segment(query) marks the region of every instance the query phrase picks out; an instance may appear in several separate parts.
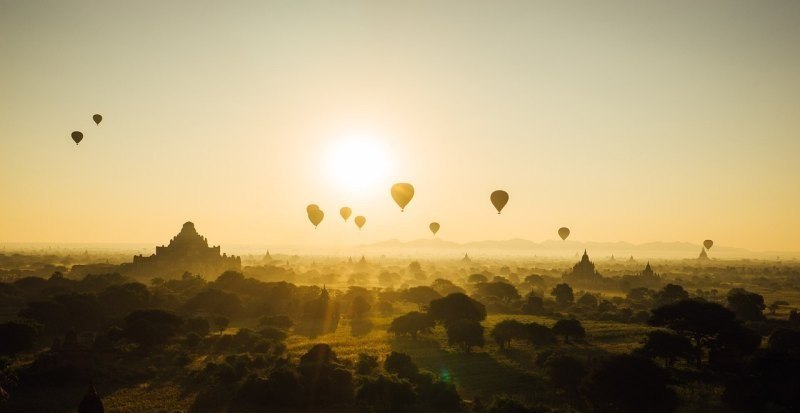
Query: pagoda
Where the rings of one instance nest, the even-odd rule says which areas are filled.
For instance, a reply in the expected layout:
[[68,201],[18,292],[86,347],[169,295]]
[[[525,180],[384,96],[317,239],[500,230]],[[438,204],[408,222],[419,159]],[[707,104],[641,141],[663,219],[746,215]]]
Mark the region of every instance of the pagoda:
[[564,274],[562,278],[567,282],[571,284],[581,284],[598,282],[602,280],[602,275],[596,271],[595,265],[589,258],[587,251],[585,250],[579,262],[573,266],[572,271]]
[[705,248],[701,248],[701,252],[698,258],[698,260],[703,261],[709,260],[709,258],[708,256]]
[[123,272],[128,275],[140,275],[169,278],[178,277],[187,272],[195,274],[215,277],[226,271],[241,271],[241,257],[220,253],[220,246],[209,246],[207,239],[199,234],[192,222],[186,222],[179,233],[169,241],[169,245],[156,246],[156,253],[149,256],[138,255],[133,257],[133,263],[123,265]]

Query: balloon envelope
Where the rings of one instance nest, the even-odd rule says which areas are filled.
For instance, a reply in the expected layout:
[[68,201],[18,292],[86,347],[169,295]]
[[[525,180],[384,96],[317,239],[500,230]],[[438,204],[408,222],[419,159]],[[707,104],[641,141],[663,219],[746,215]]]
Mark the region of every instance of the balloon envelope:
[[94,114],[92,118],[97,125],[99,125],[102,120],[102,116],[99,114]]
[[496,190],[490,194],[490,199],[492,203],[497,210],[499,215],[504,206],[508,203],[509,197],[507,192],[502,190]]
[[440,228],[440,224],[436,222],[432,222],[431,224],[430,222],[429,228],[434,235],[436,235],[436,234]]
[[314,204],[310,204],[306,207],[307,213],[311,214],[310,213],[315,210],[319,210],[319,209],[318,205]]
[[558,233],[562,240],[567,240],[565,239],[569,236],[570,232],[569,228],[565,227],[561,227],[558,231]]
[[308,212],[308,217],[311,222],[314,226],[315,228],[320,224],[324,217],[324,215],[323,211],[317,208],[317,209]]
[[705,240],[703,243],[703,244],[706,249],[710,249],[713,245],[713,240]]
[[354,219],[355,224],[357,225],[360,230],[364,225],[366,222],[366,218],[363,216],[356,216]]
[[397,183],[392,186],[391,191],[391,195],[394,200],[401,208],[401,212],[404,211],[405,206],[410,202],[414,195],[414,189],[412,185],[408,183]]
[[351,216],[352,212],[351,208],[347,207],[342,207],[340,210],[340,214],[344,220],[345,222]]
[[82,132],[78,131],[73,131],[71,135],[72,138],[76,145],[83,139],[83,135]]

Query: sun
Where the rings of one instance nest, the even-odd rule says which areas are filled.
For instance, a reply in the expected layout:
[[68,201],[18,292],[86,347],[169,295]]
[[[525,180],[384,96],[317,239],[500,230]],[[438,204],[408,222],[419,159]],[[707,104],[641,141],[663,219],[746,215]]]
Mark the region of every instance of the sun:
[[377,138],[363,134],[354,134],[335,141],[329,152],[328,165],[328,171],[335,184],[346,190],[360,192],[372,189],[385,179],[389,166],[389,161],[385,149]]

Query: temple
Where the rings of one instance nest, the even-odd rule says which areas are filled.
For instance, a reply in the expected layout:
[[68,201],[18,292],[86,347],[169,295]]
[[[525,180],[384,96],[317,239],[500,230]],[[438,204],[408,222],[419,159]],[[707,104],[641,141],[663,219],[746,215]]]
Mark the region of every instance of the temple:
[[220,246],[209,246],[207,239],[199,234],[192,222],[186,222],[179,233],[171,239],[167,246],[157,246],[155,254],[148,256],[138,255],[133,257],[133,263],[125,265],[123,272],[127,275],[171,278],[180,276],[186,272],[199,275],[214,277],[228,270],[241,271],[241,258],[237,256],[227,256],[227,254],[220,254]]
[[702,248],[698,258],[698,260],[704,261],[705,260],[709,260],[709,258],[708,256],[705,248]]
[[596,271],[594,263],[589,258],[587,251],[585,250],[583,255],[578,263],[573,266],[572,271],[564,274],[562,278],[571,285],[591,284],[603,281],[602,280],[602,275]]
[[649,261],[643,271],[635,275],[624,275],[622,278],[623,285],[625,290],[635,288],[643,287],[652,289],[656,289],[660,288],[662,284],[662,280],[660,275],[654,272]]

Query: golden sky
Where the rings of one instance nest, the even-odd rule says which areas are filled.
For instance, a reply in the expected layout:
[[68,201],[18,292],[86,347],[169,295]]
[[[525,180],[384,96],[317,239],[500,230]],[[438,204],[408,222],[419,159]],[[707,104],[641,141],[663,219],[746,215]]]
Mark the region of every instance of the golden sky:
[[[0,242],[165,242],[189,219],[213,243],[305,244],[322,245],[430,237],[428,222],[441,222],[440,238],[455,241],[524,238],[537,241],[556,238],[557,227],[569,226],[576,241],[703,241],[758,250],[800,250],[800,1],[431,2],[427,1],[235,1],[220,3],[189,1],[0,1],[0,10]],[[388,192],[393,182],[413,182],[417,195],[402,214]],[[337,210],[346,205],[368,218],[363,231],[342,222]],[[494,189],[506,189],[512,198],[501,216],[495,213],[488,197]],[[307,222],[305,205],[316,202],[327,215],[317,231]],[[86,135],[78,147],[69,139],[74,129]],[[99,128],[90,119],[95,112],[105,116]]]

